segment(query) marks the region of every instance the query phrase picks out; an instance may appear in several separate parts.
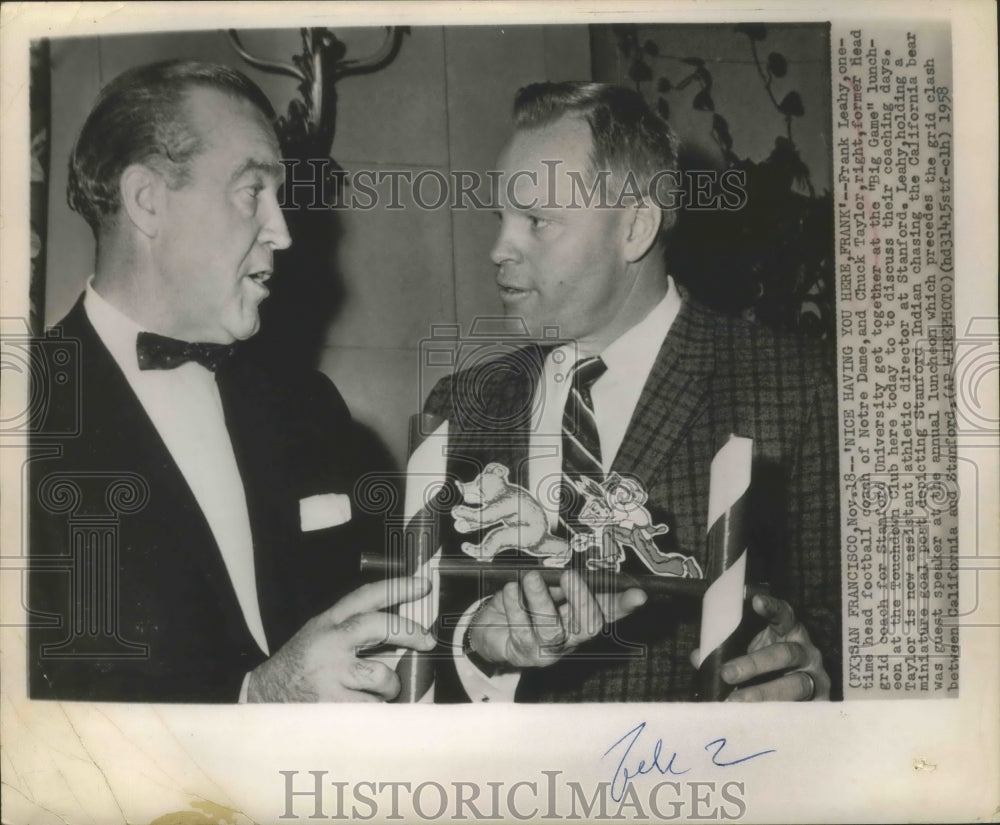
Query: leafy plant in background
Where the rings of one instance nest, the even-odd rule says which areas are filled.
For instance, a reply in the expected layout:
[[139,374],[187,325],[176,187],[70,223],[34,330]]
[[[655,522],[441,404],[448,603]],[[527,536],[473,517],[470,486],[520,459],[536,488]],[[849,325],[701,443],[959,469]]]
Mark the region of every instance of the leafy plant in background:
[[[833,342],[835,335],[834,319],[832,198],[828,192],[816,195],[808,167],[801,159],[793,137],[794,122],[806,112],[799,92],[790,90],[779,101],[774,90],[775,81],[788,75],[789,60],[774,50],[761,60],[759,48],[768,36],[763,24],[740,24],[734,29],[745,36],[763,89],[761,95],[785,120],[785,134],[777,136],[771,154],[760,162],[736,155],[728,120],[716,108],[713,96],[713,78],[706,59],[698,56],[664,57],[653,39],[640,40],[638,25],[614,26],[619,49],[628,62],[628,77],[652,102],[660,116],[669,121],[679,93],[693,85],[698,89],[689,103],[696,111],[711,112],[710,134],[721,153],[723,167],[744,172],[747,204],[739,211],[681,211],[668,253],[670,270],[685,289],[704,302],[726,312],[745,316],[777,329],[794,331]],[[652,66],[669,60],[682,68],[681,76],[656,75]],[[705,158],[686,155],[683,146],[679,159],[682,169],[704,168]]]

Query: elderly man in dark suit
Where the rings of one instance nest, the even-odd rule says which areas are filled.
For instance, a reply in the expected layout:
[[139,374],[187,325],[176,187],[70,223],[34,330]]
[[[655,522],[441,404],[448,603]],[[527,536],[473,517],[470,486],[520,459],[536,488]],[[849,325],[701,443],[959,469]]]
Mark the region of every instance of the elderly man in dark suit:
[[93,279],[56,333],[79,353],[79,384],[46,386],[51,415],[75,418],[45,429],[67,435],[35,439],[31,466],[29,695],[39,698],[133,701],[286,701],[391,699],[399,690],[398,678],[384,663],[357,656],[359,648],[384,642],[420,649],[432,645],[423,628],[384,611],[392,603],[424,594],[426,581],[356,587],[356,555],[367,534],[350,498],[358,464],[352,455],[349,414],[337,390],[321,375],[285,365],[268,369],[244,361],[233,345],[256,334],[275,254],[291,242],[276,196],[284,177],[269,102],[246,76],[222,66],[169,61],[129,71],[105,87],[81,131],[70,161],[69,201],[96,232],[97,254]]
[[[667,126],[630,90],[601,84],[565,83],[531,85],[519,93],[515,106],[515,132],[501,155],[500,231],[492,252],[500,298],[508,315],[521,318],[542,343],[446,378],[432,391],[424,410],[448,420],[448,470],[466,484],[492,461],[509,468],[511,479],[546,505],[551,532],[577,548],[587,545],[587,521],[566,511],[568,470],[604,485],[619,477],[630,480],[634,513],[614,522],[621,557],[596,560],[616,570],[698,576],[705,570],[710,464],[731,433],[754,439],[747,532],[752,579],[769,582],[773,595],[753,598],[760,625],[745,654],[727,661],[720,674],[742,701],[826,699],[839,690],[840,570],[835,395],[816,351],[746,322],[723,317],[684,297],[668,274],[665,235],[674,222],[676,146]],[[531,701],[654,701],[691,699],[696,680],[690,656],[698,644],[698,604],[650,602],[635,588],[616,595],[592,592],[570,562],[558,588],[549,588],[535,572],[468,607],[468,598],[441,602],[456,628],[453,668],[439,669],[439,697]],[[444,541],[444,552],[461,556],[464,538],[454,535]],[[576,346],[545,346],[544,327]],[[555,479],[563,485],[562,503],[549,484]],[[456,528],[468,532],[468,512]],[[603,632],[617,618],[614,634]]]

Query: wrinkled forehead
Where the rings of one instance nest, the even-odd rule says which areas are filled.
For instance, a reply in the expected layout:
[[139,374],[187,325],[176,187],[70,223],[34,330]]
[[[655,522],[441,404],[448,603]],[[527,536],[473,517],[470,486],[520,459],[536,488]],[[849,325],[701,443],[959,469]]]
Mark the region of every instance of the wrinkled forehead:
[[559,204],[568,204],[582,184],[589,186],[596,176],[592,158],[593,142],[589,126],[585,120],[574,117],[565,117],[545,126],[518,129],[510,138],[498,158],[497,167],[500,178],[502,196],[515,203],[525,203],[539,198],[551,203],[554,195]]

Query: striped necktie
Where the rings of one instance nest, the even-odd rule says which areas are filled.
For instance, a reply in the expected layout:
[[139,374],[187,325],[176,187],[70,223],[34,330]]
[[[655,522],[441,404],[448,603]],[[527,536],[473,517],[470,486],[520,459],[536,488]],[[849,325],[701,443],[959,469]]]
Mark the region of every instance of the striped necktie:
[[591,395],[592,385],[608,368],[601,358],[596,356],[578,361],[572,368],[570,377],[571,385],[564,410],[562,424],[562,465],[563,481],[560,499],[560,532],[566,537],[579,530],[578,518],[584,499],[574,483],[589,478],[600,484],[604,478],[600,442]]

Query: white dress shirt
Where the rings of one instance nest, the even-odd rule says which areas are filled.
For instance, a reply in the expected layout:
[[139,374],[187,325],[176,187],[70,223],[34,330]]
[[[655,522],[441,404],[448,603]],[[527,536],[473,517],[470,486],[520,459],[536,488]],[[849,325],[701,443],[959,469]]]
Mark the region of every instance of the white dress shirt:
[[[549,488],[560,483],[562,469],[562,416],[569,390],[571,369],[578,360],[595,355],[601,356],[608,368],[590,388],[600,443],[603,469],[607,474],[613,464],[650,373],[666,337],[681,307],[681,298],[672,279],[668,278],[667,294],[643,319],[600,352],[580,352],[570,343],[549,352],[534,398],[532,427],[529,437],[528,478],[531,491],[546,510],[552,529],[558,524],[558,499]],[[520,675],[515,672],[488,678],[462,655],[461,642],[479,601],[463,615],[456,629],[453,649],[461,682],[473,701],[512,701]]]
[[139,370],[135,341],[141,327],[110,304],[88,283],[83,303],[88,319],[120,368],[190,488],[209,525],[220,551],[249,631],[263,652],[270,655],[261,617],[256,585],[252,536],[244,489],[225,422],[222,404],[214,373],[193,361],[171,370]]

